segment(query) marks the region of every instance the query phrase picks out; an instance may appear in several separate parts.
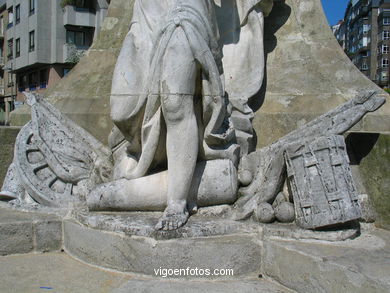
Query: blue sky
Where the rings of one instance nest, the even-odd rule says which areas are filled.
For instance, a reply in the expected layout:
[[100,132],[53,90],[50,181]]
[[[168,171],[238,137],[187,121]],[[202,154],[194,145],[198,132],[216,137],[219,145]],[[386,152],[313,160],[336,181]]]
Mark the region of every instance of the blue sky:
[[345,10],[349,1],[350,0],[321,0],[325,13],[328,19],[329,24],[332,25],[336,24],[338,21],[344,17]]

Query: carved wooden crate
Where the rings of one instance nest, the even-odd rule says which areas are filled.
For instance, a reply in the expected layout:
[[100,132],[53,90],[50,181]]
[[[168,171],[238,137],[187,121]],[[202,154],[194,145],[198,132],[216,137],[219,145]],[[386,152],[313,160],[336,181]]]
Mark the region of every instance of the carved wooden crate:
[[306,144],[296,144],[286,149],[285,154],[285,158],[287,166],[288,182],[293,195],[297,225],[304,228],[314,229],[331,225],[344,223],[361,217],[361,208],[358,201],[358,196],[349,165],[349,161],[343,136],[332,135],[334,136],[320,137]]

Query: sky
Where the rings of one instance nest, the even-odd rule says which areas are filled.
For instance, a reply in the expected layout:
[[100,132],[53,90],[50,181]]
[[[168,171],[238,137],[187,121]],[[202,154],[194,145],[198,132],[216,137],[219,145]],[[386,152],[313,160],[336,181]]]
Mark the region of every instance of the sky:
[[328,19],[329,24],[332,25],[336,24],[340,19],[343,19],[345,11],[346,8],[349,1],[350,0],[321,0],[325,13]]

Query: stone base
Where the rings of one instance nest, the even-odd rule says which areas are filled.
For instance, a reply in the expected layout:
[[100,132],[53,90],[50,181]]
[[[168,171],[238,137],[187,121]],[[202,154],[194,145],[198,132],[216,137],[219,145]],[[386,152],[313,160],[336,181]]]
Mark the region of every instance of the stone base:
[[60,250],[62,247],[62,225],[61,220],[58,216],[38,213],[28,213],[2,208],[0,206],[0,256],[35,252],[44,252]]
[[63,249],[70,255],[85,262],[96,266],[149,277],[158,282],[155,270],[164,269],[233,269],[234,276],[170,276],[170,278],[201,279],[208,279],[212,282],[225,279],[262,278],[275,281],[298,292],[387,292],[390,287],[390,280],[387,275],[390,270],[390,233],[365,224],[361,231],[356,227],[347,227],[340,231],[313,231],[303,230],[291,224],[276,224],[260,225],[254,222],[234,222],[226,218],[228,207],[220,207],[201,209],[197,215],[191,217],[186,227],[174,232],[154,232],[153,227],[161,213],[92,213],[88,214],[72,211],[67,217],[59,216],[66,214],[61,210],[57,215],[48,215],[38,209],[34,212],[21,212],[7,208],[5,204],[0,205],[0,250],[2,255],[54,251]]
[[[227,208],[202,208],[199,214],[192,216],[185,226],[175,231],[155,231],[154,227],[162,213],[156,212],[101,213],[74,213],[74,218],[64,220],[64,247],[68,253],[88,263],[115,270],[146,275],[155,276],[155,270],[162,268],[176,268],[180,269],[193,268],[213,269],[218,268],[229,268],[234,270],[234,276],[257,276],[261,271],[261,267],[264,241],[272,238],[285,239],[317,239],[335,241],[339,241],[355,237],[360,233],[358,228],[347,227],[343,230],[331,231],[310,231],[301,229],[293,224],[276,224],[264,225],[251,221],[239,222],[223,218]],[[218,217],[218,212],[223,215]]]
[[[244,223],[239,223],[228,220],[211,221],[210,219],[191,219],[185,228],[174,231],[154,231],[154,227],[160,214],[153,213],[149,214],[135,213],[129,216],[93,215],[89,218],[84,218],[85,222],[92,224],[95,228],[82,224],[72,219],[64,220],[64,246],[67,253],[88,263],[111,269],[145,275],[156,276],[155,270],[161,269],[176,269],[197,268],[211,271],[221,268],[234,270],[234,277],[247,276],[257,276],[261,270],[261,264],[262,244],[260,240],[262,235],[261,228],[254,225],[244,228]],[[104,227],[109,230],[94,229],[98,227]],[[203,276],[208,279],[214,276]]]

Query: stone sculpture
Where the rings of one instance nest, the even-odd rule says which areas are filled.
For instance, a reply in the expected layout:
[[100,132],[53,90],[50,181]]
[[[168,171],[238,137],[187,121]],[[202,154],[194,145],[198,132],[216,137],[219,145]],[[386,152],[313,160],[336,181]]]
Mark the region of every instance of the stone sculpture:
[[[120,134],[115,129],[111,138],[111,147],[116,147],[116,155],[115,179],[121,179],[114,188],[119,190],[124,178],[128,180],[141,178],[168,164],[167,182],[167,207],[156,228],[161,229],[176,229],[186,222],[191,211],[187,209],[189,190],[197,161],[225,159],[237,164],[240,151],[238,143],[242,145],[242,153],[247,153],[251,149],[250,140],[252,129],[250,121],[252,113],[247,104],[249,98],[259,90],[262,83],[264,62],[263,43],[263,12],[268,13],[273,3],[269,0],[247,1],[221,1],[218,6],[212,0],[202,1],[157,1],[140,0],[135,2],[132,22],[118,59],[113,80],[111,99],[111,116]],[[96,197],[112,195],[113,184],[100,188]],[[253,55],[237,57],[241,51]],[[126,196],[133,196],[129,189]],[[218,18],[216,10],[220,10]],[[193,203],[191,208],[196,209]]]
[[[283,222],[294,221],[293,207],[286,190],[282,191],[286,181],[286,160],[289,167],[290,184],[294,175],[305,170],[292,162],[292,153],[310,147],[312,141],[344,133],[355,124],[368,112],[376,110],[385,102],[384,98],[375,97],[375,92],[364,93],[316,119],[265,148],[254,150],[252,123],[253,111],[248,105],[248,100],[260,90],[264,73],[263,34],[263,17],[268,14],[272,6],[272,0],[246,1],[193,1],[171,0],[161,1],[139,0],[134,3],[134,15],[114,72],[111,99],[111,116],[115,125],[109,137],[110,149],[102,145],[84,130],[73,123],[43,99],[27,94],[28,101],[32,108],[32,121],[24,127],[17,138],[14,162],[10,167],[0,195],[0,199],[34,202],[44,205],[62,207],[75,203],[87,204],[89,210],[164,211],[155,229],[174,230],[185,224],[190,214],[196,212],[198,207],[233,203],[232,217],[237,220],[246,219],[253,215],[261,222],[272,222],[275,218]],[[341,156],[346,164],[331,164],[351,185],[341,190],[350,193],[342,198],[350,198],[350,205],[338,206],[341,216],[324,222],[304,221],[301,211],[306,208],[298,188],[292,188],[297,224],[305,228],[316,228],[358,219],[360,212],[345,156]],[[317,176],[316,180],[326,179],[334,174],[327,173],[325,177]],[[338,198],[326,201],[330,208]],[[353,211],[346,216],[342,213],[349,210]]]
[[32,120],[24,126],[18,135],[15,145],[14,161],[9,168],[0,194],[0,198],[11,199],[17,199],[28,202],[33,202],[52,207],[68,206],[71,202],[76,203],[84,199],[93,187],[100,183],[110,181],[112,167],[111,158],[111,151],[83,129],[64,116],[54,107],[43,99],[30,93],[25,93],[27,103],[31,106]]
[[352,178],[352,174],[349,165],[349,161],[343,136],[333,136],[319,137],[310,142],[303,147],[302,144],[297,144],[286,149],[285,155],[287,168],[288,180],[294,198],[297,224],[305,228],[313,228],[331,225],[358,219],[362,216],[359,204],[357,191]]

